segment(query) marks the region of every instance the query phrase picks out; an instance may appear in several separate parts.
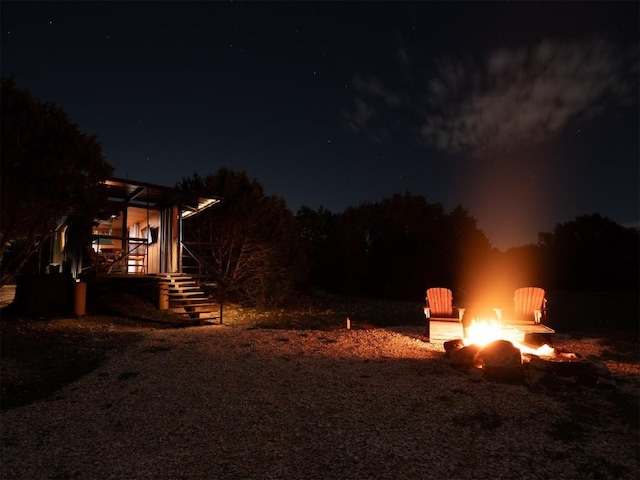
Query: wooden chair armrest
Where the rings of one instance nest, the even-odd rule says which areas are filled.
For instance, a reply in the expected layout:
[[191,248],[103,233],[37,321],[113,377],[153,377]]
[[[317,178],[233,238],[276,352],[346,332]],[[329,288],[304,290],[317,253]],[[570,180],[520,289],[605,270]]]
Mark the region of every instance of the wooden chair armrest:
[[533,311],[534,315],[534,323],[538,324],[541,323],[542,313],[542,309],[536,309]]

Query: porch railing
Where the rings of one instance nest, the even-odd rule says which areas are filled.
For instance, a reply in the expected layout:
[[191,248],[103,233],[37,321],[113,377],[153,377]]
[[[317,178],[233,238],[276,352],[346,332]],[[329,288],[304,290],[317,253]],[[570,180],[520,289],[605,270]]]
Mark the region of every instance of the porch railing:
[[[147,260],[147,246],[148,242],[146,238],[123,237],[120,236],[93,234],[93,255],[92,262],[95,263],[97,271],[109,273],[146,273],[148,269]],[[119,242],[119,246],[116,246],[115,241]]]

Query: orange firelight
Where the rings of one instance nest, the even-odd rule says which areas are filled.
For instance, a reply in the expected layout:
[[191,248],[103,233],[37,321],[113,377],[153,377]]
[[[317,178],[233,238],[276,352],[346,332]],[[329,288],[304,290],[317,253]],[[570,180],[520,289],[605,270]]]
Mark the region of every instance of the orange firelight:
[[484,346],[494,341],[502,338],[502,328],[500,324],[497,320],[483,320],[473,319],[470,325],[466,328],[465,337],[463,341],[465,345],[476,344],[474,345]]
[[489,320],[479,319],[473,319],[465,330],[463,341],[464,345],[477,345],[482,347],[496,340],[506,340],[510,342],[523,353],[533,354],[540,356],[553,356],[554,352],[553,348],[546,344],[536,348],[528,347],[516,339],[517,335],[513,329],[505,329],[499,321],[494,319]]

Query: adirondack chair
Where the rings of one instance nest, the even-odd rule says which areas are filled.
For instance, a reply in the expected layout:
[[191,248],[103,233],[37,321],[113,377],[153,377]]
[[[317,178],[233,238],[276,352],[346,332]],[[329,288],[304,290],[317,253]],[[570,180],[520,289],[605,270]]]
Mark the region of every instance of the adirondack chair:
[[500,308],[494,309],[498,315],[503,325],[508,328],[512,328],[523,337],[517,341],[534,341],[534,335],[538,335],[538,339],[543,339],[543,343],[548,343],[547,335],[556,333],[553,329],[544,324],[547,318],[547,301],[545,297],[545,292],[542,288],[536,287],[525,287],[514,290],[513,303],[513,308],[505,309]]
[[445,341],[463,337],[463,327],[462,320],[464,313],[464,309],[453,306],[453,300],[452,291],[446,288],[435,287],[426,290],[426,305],[424,308],[424,313],[427,320],[427,331],[430,341]]
[[430,288],[426,290],[426,305],[424,308],[426,318],[448,318],[461,320],[462,316],[459,309],[453,305],[453,300],[452,291],[447,288]]
[[514,303],[513,316],[512,321],[539,324],[546,318],[546,309],[547,301],[545,297],[545,292],[542,288],[536,287],[523,287],[515,290],[513,299]]
[[546,311],[547,301],[545,297],[545,292],[542,288],[536,287],[523,287],[515,290],[513,297],[513,307],[507,308],[493,308],[500,320],[507,323],[526,325],[537,325],[542,323],[546,318]]

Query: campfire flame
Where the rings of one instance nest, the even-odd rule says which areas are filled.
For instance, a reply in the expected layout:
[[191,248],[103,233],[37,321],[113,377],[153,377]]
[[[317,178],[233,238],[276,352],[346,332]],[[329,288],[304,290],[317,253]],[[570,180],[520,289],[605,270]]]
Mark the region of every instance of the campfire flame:
[[465,337],[463,341],[465,345],[469,345],[474,344],[480,346],[484,346],[496,340],[502,339],[502,328],[500,324],[497,320],[479,320],[473,319],[470,325],[467,327]]
[[463,341],[464,345],[477,345],[482,347],[496,340],[506,340],[510,342],[523,353],[532,354],[540,356],[553,356],[554,352],[553,348],[546,344],[537,348],[533,348],[525,345],[514,339],[498,320],[473,319],[470,324],[466,329]]

